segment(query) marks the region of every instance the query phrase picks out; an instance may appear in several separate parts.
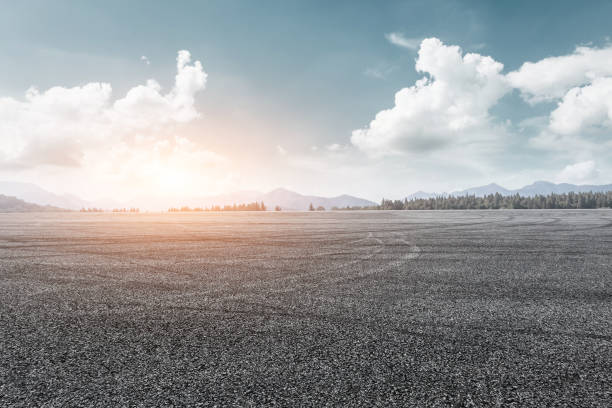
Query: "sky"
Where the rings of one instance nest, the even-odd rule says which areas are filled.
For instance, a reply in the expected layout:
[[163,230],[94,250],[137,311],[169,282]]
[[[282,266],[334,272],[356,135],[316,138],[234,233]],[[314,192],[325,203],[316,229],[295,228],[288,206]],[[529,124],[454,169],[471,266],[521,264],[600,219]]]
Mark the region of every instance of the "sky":
[[327,195],[351,194],[373,200],[401,198],[415,191],[444,192],[495,182],[512,189],[540,180],[586,184],[612,184],[612,2],[538,1],[242,1],[99,1],[0,1],[0,180],[31,182],[55,192],[75,194],[87,199],[110,198],[128,200],[138,196],[204,196],[243,190],[267,191],[281,186],[306,194]]

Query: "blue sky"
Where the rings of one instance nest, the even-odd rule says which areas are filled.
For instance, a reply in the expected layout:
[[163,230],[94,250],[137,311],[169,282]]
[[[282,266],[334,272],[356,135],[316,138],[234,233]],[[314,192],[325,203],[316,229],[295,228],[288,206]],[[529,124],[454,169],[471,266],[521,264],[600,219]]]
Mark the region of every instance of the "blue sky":
[[[525,62],[575,55],[577,46],[606,51],[610,46],[612,2],[552,2],[424,1],[287,1],[127,2],[26,1],[4,3],[0,20],[0,97],[24,103],[26,90],[34,86],[42,95],[52,87],[75,88],[91,83],[109,83],[112,89],[103,111],[135,87],[155,78],[161,88],[159,95],[169,95],[175,84],[177,52],[188,49],[192,64],[198,59],[206,75],[205,86],[192,89],[194,116],[186,120],[175,111],[160,125],[118,130],[122,137],[99,137],[92,143],[74,123],[50,123],[49,115],[34,129],[14,121],[6,126],[0,151],[2,179],[37,182],[51,189],[82,194],[89,197],[133,191],[134,174],[148,180],[141,194],[157,191],[160,184],[175,194],[215,193],[238,189],[270,189],[281,185],[307,193],[324,194],[351,193],[378,200],[382,196],[400,197],[416,190],[451,190],[494,181],[515,187],[543,178],[554,181],[611,182],[608,165],[609,117],[602,113],[609,104],[606,55],[587,54],[577,71],[596,72],[597,79],[566,82],[561,77],[556,95],[538,94],[526,74],[516,75],[511,85],[492,84],[492,88],[467,88],[457,82],[473,80],[469,76],[449,77],[455,89],[441,95],[458,98],[452,106],[430,108],[419,114],[405,110],[431,100],[425,93],[397,108],[388,122],[369,125],[380,111],[393,108],[395,94],[425,76],[437,80],[427,69],[414,70],[423,38],[436,38],[431,54],[458,45],[462,57],[471,52],[503,64],[499,76],[520,70]],[[561,113],[572,115],[577,105],[567,94],[574,87],[585,87],[598,98],[580,126],[558,124]],[[172,163],[184,161],[171,156],[188,144],[185,150],[216,158],[204,166],[174,168]],[[437,129],[437,122],[459,120],[447,113],[459,107],[460,125]],[[159,171],[186,180],[185,173],[192,174],[184,184],[157,180]],[[19,105],[24,118],[32,122],[32,105]],[[551,128],[551,113],[565,101],[564,108]],[[104,149],[123,152],[109,158],[98,153]],[[81,180],[84,173],[96,181],[96,188]],[[71,149],[76,149],[68,161],[59,157]],[[137,168],[122,166],[127,156]],[[3,110],[14,118],[14,104]],[[573,143],[581,137],[589,139],[583,144]],[[606,149],[593,149],[593,140]],[[152,144],[157,151],[143,153]],[[353,136],[362,128],[363,137]],[[567,63],[554,60],[555,67]]]

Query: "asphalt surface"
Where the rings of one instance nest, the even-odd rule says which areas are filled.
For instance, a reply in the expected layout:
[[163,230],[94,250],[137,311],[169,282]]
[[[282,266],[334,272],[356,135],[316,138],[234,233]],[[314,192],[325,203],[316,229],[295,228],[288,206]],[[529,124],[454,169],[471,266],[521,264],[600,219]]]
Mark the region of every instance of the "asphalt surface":
[[0,406],[298,406],[612,406],[612,210],[568,211],[498,211],[255,213],[203,214],[0,214]]

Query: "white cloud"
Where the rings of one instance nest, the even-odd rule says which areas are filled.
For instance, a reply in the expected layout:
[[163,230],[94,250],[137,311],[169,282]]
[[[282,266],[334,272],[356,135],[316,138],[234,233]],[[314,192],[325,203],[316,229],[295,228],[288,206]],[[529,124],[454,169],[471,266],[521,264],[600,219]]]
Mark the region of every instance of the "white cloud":
[[556,108],[550,112],[547,126],[542,127],[538,134],[530,139],[530,145],[541,149],[565,152],[568,156],[602,153],[612,147],[610,132],[612,128],[612,46],[608,45],[602,48],[583,46],[577,47],[573,54],[545,58],[539,61],[524,63],[519,70],[509,73],[507,77],[510,83],[521,91],[522,97],[531,104],[545,101],[558,103]]
[[199,60],[191,64],[189,51],[179,51],[177,59],[177,73],[174,86],[168,93],[162,94],[160,85],[154,80],[130,89],[124,98],[111,102],[112,86],[106,83],[90,83],[83,86],[68,88],[57,86],[42,92],[34,88],[28,90],[23,101],[10,98],[0,98],[0,158],[2,167],[22,168],[43,165],[68,166],[79,166],[90,152],[105,149],[110,145],[133,141],[136,137],[145,138],[150,141],[163,140],[173,136],[171,126],[191,121],[199,116],[195,106],[195,95],[206,87],[206,75]]
[[418,49],[422,39],[413,38],[409,38],[405,37],[402,33],[396,32],[385,34],[385,38],[392,44],[404,48],[414,50]]
[[520,90],[524,99],[532,103],[544,101],[550,101],[561,98],[572,88],[590,83],[596,78],[612,75],[612,45],[604,48],[597,48],[582,46],[576,48],[573,54],[546,58],[536,62],[526,62],[516,71],[510,72],[507,76],[512,86]]
[[187,123],[199,117],[195,102],[195,96],[205,88],[207,76],[200,62],[192,62],[188,51],[178,51],[175,84],[165,93],[157,81],[151,80],[130,89],[124,97],[113,100],[111,84],[93,83],[70,88],[54,87],[42,92],[33,88],[27,91],[24,100],[0,97],[0,171],[7,172],[11,179],[27,174],[34,174],[37,181],[71,180],[90,194],[99,194],[103,191],[123,192],[126,196],[139,193],[148,194],[192,193],[218,189],[218,183],[226,179],[231,167],[227,158],[186,137],[190,131]]
[[162,123],[175,122],[188,122],[200,116],[195,108],[195,94],[205,88],[207,75],[203,70],[200,61],[195,61],[193,65],[188,65],[191,58],[189,51],[183,50],[178,52],[177,63],[177,73],[173,89],[166,95],[161,95],[161,86],[154,80],[149,80],[146,85],[139,85],[129,90],[125,97],[116,101],[113,106],[112,114],[118,115],[120,119],[132,126],[139,127],[147,126],[152,122]]
[[[425,77],[415,82],[413,86],[399,90],[395,96],[395,106],[378,113],[367,127],[352,131],[351,143],[372,157],[387,155],[410,155],[412,159],[434,156],[438,159],[456,160],[460,157],[468,163],[479,163],[483,171],[493,163],[495,154],[502,151],[500,158],[507,157],[509,151],[523,150],[535,154],[534,149],[557,153],[556,159],[581,162],[592,157],[608,161],[612,152],[612,45],[601,48],[582,46],[569,55],[551,57],[523,64],[520,69],[504,75],[502,63],[477,53],[463,53],[459,47],[443,44],[439,39],[431,38],[421,42],[416,63],[416,71],[425,73]],[[548,114],[520,120],[516,134],[511,135],[512,124],[492,116],[489,111],[507,93],[514,88],[519,89],[524,99],[531,104],[545,101],[558,103]],[[520,142],[526,135],[529,143]]]
[[20,101],[10,98],[0,98],[0,151],[4,167],[26,167],[41,164],[48,164],[73,166],[78,165],[83,154],[82,149],[83,144],[100,142],[111,134],[111,123],[105,113],[111,93],[110,84],[91,83],[84,86],[71,88],[53,87],[42,93],[33,87],[26,92],[25,101]]
[[549,127],[551,131],[563,135],[575,134],[592,130],[608,129],[612,128],[612,77],[594,79],[592,83],[586,86],[573,88],[568,91],[561,101],[556,109],[551,112],[550,117],[550,123]]
[[568,165],[558,174],[555,181],[558,183],[564,182],[577,184],[590,182],[597,178],[599,173],[593,160],[586,161]]
[[504,129],[492,126],[489,110],[510,88],[501,72],[504,66],[490,57],[472,53],[463,54],[459,46],[446,46],[438,38],[430,38],[422,41],[416,64],[417,71],[429,74],[409,88],[404,88],[395,94],[395,107],[379,112],[367,128],[353,131],[351,140],[354,145],[372,155],[407,153],[420,153],[452,147],[464,146],[477,144],[481,147],[494,140]]

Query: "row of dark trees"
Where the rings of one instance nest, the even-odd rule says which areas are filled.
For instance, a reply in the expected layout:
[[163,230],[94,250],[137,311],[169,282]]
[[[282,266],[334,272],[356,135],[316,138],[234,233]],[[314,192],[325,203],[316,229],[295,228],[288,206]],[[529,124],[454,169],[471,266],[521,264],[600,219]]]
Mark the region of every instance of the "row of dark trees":
[[[114,213],[120,212],[123,213],[137,213],[141,211],[139,210],[141,209],[132,207],[133,208],[113,208],[111,211]],[[105,212],[105,210],[101,208],[97,208],[94,207],[90,208],[82,208],[78,211],[83,212],[93,212],[98,213]]]
[[134,207],[130,208],[114,208],[113,207],[112,212],[118,212],[125,213],[127,212],[132,213],[136,213],[140,212],[139,208],[135,208]]
[[[261,202],[256,202],[243,204],[239,204],[227,205],[221,206],[217,205],[205,208],[200,207],[192,208],[185,206],[178,208],[171,207],[168,211],[171,212],[191,212],[214,211],[266,211],[267,209],[263,201]],[[277,211],[280,211],[280,207],[278,207]]]
[[310,203],[309,206],[308,210],[311,211],[325,211],[325,207],[321,206],[317,206],[316,209],[312,203]]
[[612,191],[610,192],[593,192],[541,195],[529,196],[514,195],[504,196],[498,193],[480,197],[471,195],[461,196],[442,196],[433,198],[421,199],[388,200],[383,199],[381,205],[376,209],[385,210],[439,210],[470,209],[579,209],[612,208]]
[[[334,206],[330,209],[333,211],[349,211],[354,210],[352,211],[363,210],[378,210],[382,209],[380,205],[368,206],[348,206],[343,207]],[[385,201],[383,198],[383,202]]]

